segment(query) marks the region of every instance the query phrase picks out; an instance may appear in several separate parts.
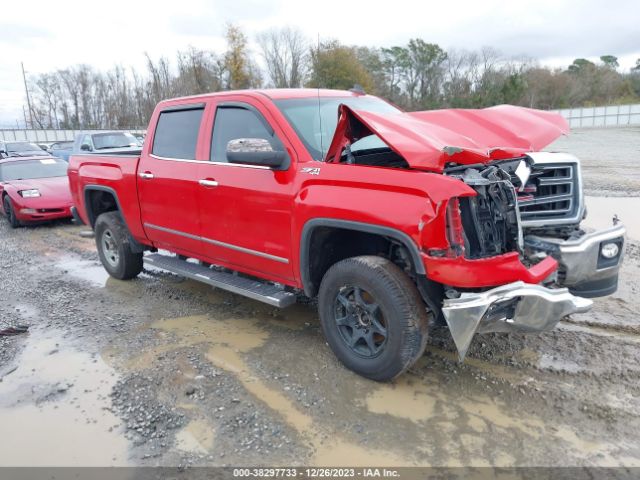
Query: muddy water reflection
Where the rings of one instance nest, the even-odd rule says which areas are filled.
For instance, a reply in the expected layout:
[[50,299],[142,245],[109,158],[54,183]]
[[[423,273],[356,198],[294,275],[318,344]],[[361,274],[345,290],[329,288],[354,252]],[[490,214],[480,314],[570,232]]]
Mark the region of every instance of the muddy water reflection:
[[[306,439],[313,449],[312,463],[318,465],[369,465],[374,463],[380,465],[405,465],[413,463],[411,459],[401,457],[390,452],[361,446],[348,441],[332,433],[331,440],[326,440],[327,436],[322,427],[314,423],[313,418],[302,410],[286,394],[266,383],[255,373],[247,362],[245,356],[250,351],[264,345],[270,334],[259,321],[246,319],[213,320],[206,316],[194,316],[157,321],[151,326],[162,331],[177,333],[180,344],[173,347],[201,344],[209,345],[205,356],[212,364],[235,375],[248,392],[278,414],[292,428]],[[178,440],[179,444],[184,441],[184,434]],[[144,354],[145,358],[149,358],[150,354]]]
[[589,227],[598,229],[610,227],[613,224],[611,220],[614,214],[618,216],[627,229],[627,237],[636,241],[640,241],[640,197],[598,197],[586,196],[586,203],[588,215],[583,224]]
[[[233,375],[253,398],[270,409],[299,436],[303,443],[310,446],[310,457],[304,463],[319,465],[441,465],[508,466],[527,463],[530,459],[522,452],[544,441],[559,443],[574,458],[601,465],[615,464],[618,445],[594,440],[572,425],[546,423],[545,418],[522,407],[514,407],[508,399],[482,388],[493,379],[508,380],[512,387],[536,382],[529,371],[478,360],[471,363],[448,381],[443,381],[442,375],[429,376],[407,373],[393,383],[381,384],[365,381],[343,370],[337,371],[332,390],[323,391],[329,411],[347,411],[341,416],[317,416],[298,401],[294,393],[261,374],[255,363],[273,361],[264,351],[278,341],[277,326],[289,318],[275,320],[253,317],[217,319],[204,315],[159,320],[149,325],[159,333],[160,345],[126,362],[126,368],[143,369],[151,365],[159,353],[197,345],[213,365]],[[214,426],[197,404],[188,404],[188,410],[193,420],[177,437],[177,448],[202,454],[215,450]],[[386,445],[371,438],[364,444],[344,430],[345,420],[356,414],[369,429],[383,428],[406,440]],[[430,353],[449,361],[447,352],[430,347]],[[426,369],[430,360],[425,356],[416,370]],[[539,365],[548,361],[537,356],[532,363]],[[282,344],[274,347],[296,349],[295,345]],[[523,445],[523,449],[513,451],[513,442]],[[552,370],[561,367],[554,363],[545,369]],[[484,382],[475,381],[480,376]]]
[[120,420],[108,410],[111,404],[109,394],[117,378],[114,370],[107,366],[100,357],[76,350],[65,341],[58,332],[32,329],[28,335],[26,347],[15,360],[16,370],[3,377],[0,387],[0,466],[92,466],[127,465],[127,442],[118,426]]
[[65,256],[56,263],[56,266],[64,271],[71,276],[79,279],[87,281],[96,286],[103,287],[106,285],[109,275],[101,264],[69,256]]
[[206,420],[193,420],[176,435],[176,443],[178,449],[187,452],[198,454],[206,454],[211,450],[214,444],[214,431],[212,426]]

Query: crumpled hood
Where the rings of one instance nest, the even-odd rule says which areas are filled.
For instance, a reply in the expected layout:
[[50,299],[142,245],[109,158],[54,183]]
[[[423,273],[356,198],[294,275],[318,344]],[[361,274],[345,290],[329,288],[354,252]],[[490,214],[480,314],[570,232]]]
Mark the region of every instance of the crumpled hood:
[[325,161],[336,162],[346,144],[375,133],[392,149],[406,160],[410,167],[432,171],[442,172],[448,162],[464,164],[483,163],[498,159],[511,158],[528,152],[540,150],[562,135],[569,132],[568,122],[560,114],[509,105],[503,105],[482,109],[451,109],[391,114],[380,114],[354,109],[342,104],[339,111],[340,119]]

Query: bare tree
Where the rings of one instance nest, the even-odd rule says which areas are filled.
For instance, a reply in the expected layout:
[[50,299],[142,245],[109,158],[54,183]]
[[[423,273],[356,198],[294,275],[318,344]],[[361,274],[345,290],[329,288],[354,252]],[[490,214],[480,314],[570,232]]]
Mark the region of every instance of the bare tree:
[[179,51],[177,55],[178,59],[178,76],[176,79],[176,90],[178,94],[185,95],[196,94],[222,90],[222,83],[219,58],[212,52],[197,49],[191,47],[185,51]]
[[[366,89],[408,109],[448,107],[475,108],[504,103],[518,104],[536,108],[559,108],[608,104],[616,102],[637,102],[640,98],[640,63],[628,73],[620,72],[615,55],[603,55],[598,63],[579,57],[565,70],[541,67],[530,59],[505,58],[497,50],[487,47],[469,51],[442,50],[439,46],[420,39],[412,39],[406,45],[383,48],[343,45],[336,41],[326,41],[316,47],[297,29],[284,27],[264,32],[257,37],[269,84],[274,87],[299,87],[304,84],[313,87],[350,88],[357,82]],[[238,26],[227,25],[227,48],[219,53],[190,47],[177,53],[173,64],[166,56],[155,60],[146,54],[146,72],[118,65],[103,73],[85,64],[30,77],[28,81],[32,97],[33,124],[39,128],[128,128],[145,126],[157,103],[166,98],[229,89],[258,87],[262,85],[262,72],[249,48],[246,36]]]
[[271,86],[278,88],[296,88],[302,86],[305,80],[308,42],[304,35],[298,30],[288,26],[278,29],[272,29],[258,35],[257,39],[262,52]]

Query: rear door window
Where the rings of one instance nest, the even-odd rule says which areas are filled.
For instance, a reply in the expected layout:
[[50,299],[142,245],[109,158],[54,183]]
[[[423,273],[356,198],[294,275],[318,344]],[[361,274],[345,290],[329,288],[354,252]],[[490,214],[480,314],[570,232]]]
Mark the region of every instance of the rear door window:
[[204,108],[199,106],[198,108],[180,109],[172,109],[161,112],[158,120],[153,142],[152,153],[157,156],[169,158],[195,160],[197,141]]

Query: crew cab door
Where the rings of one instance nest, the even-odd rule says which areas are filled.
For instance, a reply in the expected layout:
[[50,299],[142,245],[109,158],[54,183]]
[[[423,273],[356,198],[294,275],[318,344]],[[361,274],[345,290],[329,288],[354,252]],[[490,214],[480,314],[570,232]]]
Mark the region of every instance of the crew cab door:
[[[210,141],[209,162],[198,164],[199,184],[197,197],[200,208],[201,238],[206,244],[206,254],[212,263],[218,263],[245,272],[285,283],[293,279],[291,252],[291,221],[293,198],[294,152],[265,107],[253,98],[240,96],[230,96],[213,100],[209,128]],[[229,162],[226,153],[229,142],[238,139],[262,139],[286,153],[286,162],[279,168]]]
[[205,108],[205,103],[186,103],[166,107],[156,114],[155,132],[150,132],[149,145],[144,149],[139,162],[137,181],[142,223],[147,236],[157,248],[164,248],[177,253],[199,255],[202,250],[202,243],[199,239],[199,218],[197,195],[199,173],[198,168],[202,154],[199,150],[199,140]]

